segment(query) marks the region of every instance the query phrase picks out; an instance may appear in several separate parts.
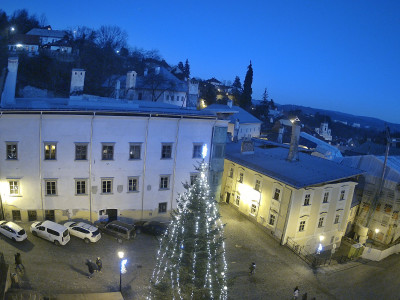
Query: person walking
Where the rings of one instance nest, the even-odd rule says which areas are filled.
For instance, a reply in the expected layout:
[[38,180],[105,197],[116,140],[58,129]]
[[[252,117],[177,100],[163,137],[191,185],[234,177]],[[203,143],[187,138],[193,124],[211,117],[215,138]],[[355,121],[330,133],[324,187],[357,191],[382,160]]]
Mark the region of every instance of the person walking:
[[299,289],[297,285],[294,290],[293,297],[294,300],[297,300],[299,295]]
[[89,259],[87,259],[86,264],[88,266],[88,270],[89,274],[88,277],[90,280],[93,276],[95,270],[94,263]]
[[24,272],[22,271],[25,270],[24,265],[23,267],[21,255],[19,252],[15,254],[15,259],[16,271],[20,270],[20,272]]
[[255,262],[252,262],[252,263],[249,268],[249,271],[250,269],[249,275],[253,275],[255,272],[256,266]]
[[97,257],[96,262],[95,262],[97,266],[97,271],[100,272],[101,272],[102,268],[102,262],[100,257]]

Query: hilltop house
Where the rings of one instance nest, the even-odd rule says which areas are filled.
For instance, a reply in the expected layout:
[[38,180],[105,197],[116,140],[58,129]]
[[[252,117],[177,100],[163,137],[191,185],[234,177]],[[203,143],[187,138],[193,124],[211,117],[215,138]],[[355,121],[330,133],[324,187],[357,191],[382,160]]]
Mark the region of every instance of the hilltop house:
[[58,221],[81,217],[95,222],[106,215],[110,219],[150,219],[156,217],[168,218],[171,210],[175,208],[178,194],[184,191],[182,183],[194,181],[198,173],[195,167],[202,159],[201,150],[205,144],[209,150],[205,160],[211,163],[211,185],[218,195],[222,173],[227,126],[227,121],[217,119],[215,115],[205,111],[189,110],[165,103],[104,98],[83,94],[85,71],[78,69],[72,70],[70,98],[15,98],[18,63],[17,59],[9,58],[8,73],[1,99],[0,138],[0,187],[0,218],[11,220],[33,221],[46,219]]
[[356,169],[340,165],[334,162],[304,153],[299,153],[295,141],[300,129],[293,130],[295,134],[289,149],[280,147],[267,147],[249,142],[227,144],[225,163],[221,192],[221,199],[234,207],[240,212],[254,222],[259,224],[285,245],[288,241],[295,243],[310,253],[315,253],[320,242],[325,249],[332,248],[334,244],[339,245],[347,227],[347,220],[350,214],[351,204],[357,177],[363,172]]

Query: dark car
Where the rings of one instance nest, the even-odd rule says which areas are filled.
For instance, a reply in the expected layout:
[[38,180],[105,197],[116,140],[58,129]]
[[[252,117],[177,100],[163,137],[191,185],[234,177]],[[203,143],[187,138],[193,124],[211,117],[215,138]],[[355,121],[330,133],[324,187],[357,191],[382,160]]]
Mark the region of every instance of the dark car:
[[130,224],[125,223],[120,221],[114,221],[107,223],[108,224],[102,223],[98,224],[99,229],[103,232],[117,237],[119,242],[121,242],[123,238],[124,239],[129,240],[134,239],[136,236],[135,226]]
[[167,231],[168,227],[168,223],[156,221],[145,221],[141,221],[135,222],[135,229],[136,227],[137,232],[141,232],[154,235],[159,235],[163,234]]

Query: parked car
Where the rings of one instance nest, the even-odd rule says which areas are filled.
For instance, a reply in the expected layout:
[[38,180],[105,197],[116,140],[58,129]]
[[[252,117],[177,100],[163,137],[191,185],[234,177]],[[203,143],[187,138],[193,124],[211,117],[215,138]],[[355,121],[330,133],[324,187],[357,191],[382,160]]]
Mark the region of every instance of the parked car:
[[52,242],[56,245],[64,245],[68,243],[70,239],[70,236],[67,228],[64,226],[51,221],[45,220],[47,221],[35,222],[31,225],[30,230],[34,236],[37,236],[48,240]]
[[74,222],[67,222],[63,225],[68,229],[70,235],[75,236],[84,240],[86,242],[84,243],[96,242],[101,238],[101,234],[99,229],[97,227],[87,223],[81,222],[78,223]]
[[123,238],[127,240],[134,239],[136,236],[135,226],[119,221],[113,221],[106,224],[104,223],[100,223],[99,225],[99,229],[103,232],[117,237],[119,242],[121,242]]
[[24,229],[18,225],[12,222],[6,221],[0,221],[0,233],[1,233],[7,237],[14,241],[18,241],[19,242],[24,240],[27,239],[27,235]]
[[157,235],[161,235],[165,233],[167,231],[168,227],[168,223],[164,222],[154,221],[141,221],[135,222],[134,226],[135,225],[137,232],[141,232],[149,234]]

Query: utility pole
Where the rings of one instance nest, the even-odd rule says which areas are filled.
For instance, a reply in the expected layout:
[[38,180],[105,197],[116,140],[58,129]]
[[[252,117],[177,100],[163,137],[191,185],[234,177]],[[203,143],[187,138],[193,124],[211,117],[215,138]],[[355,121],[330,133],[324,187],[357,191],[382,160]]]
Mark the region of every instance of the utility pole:
[[387,165],[387,161],[389,152],[390,144],[390,135],[389,128],[390,127],[386,126],[386,149],[384,162],[381,177],[379,181],[378,188],[375,192],[368,214],[366,223],[366,227],[369,228],[371,220],[372,220],[374,212],[375,212],[377,205],[379,201],[379,198],[381,194],[383,186],[385,173]]

